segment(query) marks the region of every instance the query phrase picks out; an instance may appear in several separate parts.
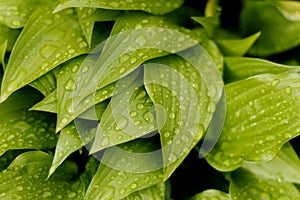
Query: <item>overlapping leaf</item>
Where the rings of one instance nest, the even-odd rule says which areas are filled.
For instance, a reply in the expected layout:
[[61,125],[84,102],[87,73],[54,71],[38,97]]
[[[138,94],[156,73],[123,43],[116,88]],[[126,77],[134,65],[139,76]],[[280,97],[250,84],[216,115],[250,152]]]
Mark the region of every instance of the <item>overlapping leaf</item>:
[[248,162],[243,163],[243,168],[244,168],[259,176],[280,181],[291,182],[300,184],[300,178],[299,174],[300,168],[300,161],[297,154],[296,153],[293,148],[289,143],[287,143],[276,156],[273,160],[265,162],[254,163]]
[[260,176],[259,177],[245,170],[239,169],[231,174],[230,181],[230,186],[229,190],[230,196],[232,200],[249,199],[289,199],[300,200],[300,194],[296,187],[291,183],[286,182],[282,182],[270,179],[266,179]]
[[126,200],[135,200],[139,199],[146,200],[161,199],[165,199],[165,185],[164,183],[160,183],[160,184],[155,185],[141,190],[133,193],[123,199]]
[[18,39],[12,52],[3,78],[1,94],[1,101],[3,101],[12,93],[27,84],[42,76],[55,67],[71,58],[89,51],[83,35],[75,12],[71,9],[69,9],[57,14],[52,14],[51,6],[46,8],[39,9],[34,12],[28,22]]
[[11,149],[45,149],[52,148],[55,146],[57,138],[55,134],[55,118],[51,115],[46,113],[42,113],[33,111],[28,112],[28,108],[41,99],[41,96],[32,89],[28,88],[24,88],[13,95],[5,102],[0,104],[0,114],[1,118],[0,125],[1,129],[0,130],[0,155]]
[[263,74],[229,84],[226,87],[227,108],[226,119],[222,134],[219,140],[214,148],[206,158],[211,165],[217,169],[223,171],[228,171],[236,169],[242,165],[243,160],[250,161],[269,161],[276,155],[284,143],[300,134],[299,110],[300,102],[300,95],[299,90],[300,82],[300,78],[299,74],[279,74],[277,75]]
[[183,0],[162,0],[158,2],[153,3],[152,1],[148,0],[134,0],[130,1],[122,0],[61,0],[59,5],[57,6],[56,10],[57,12],[66,8],[73,7],[86,7],[99,8],[117,10],[140,10],[145,11],[152,14],[161,15],[168,13],[180,7],[183,2]]
[[[178,56],[171,56],[153,60],[149,63],[145,64],[145,86],[149,95],[154,103],[156,108],[157,122],[158,129],[161,137],[162,148],[164,163],[164,176],[166,180],[183,160],[190,151],[201,138],[208,126],[215,108],[215,104],[219,101],[222,90],[222,81],[217,68],[208,55],[201,47],[199,47],[181,54],[182,58]],[[213,82],[210,78],[215,77]],[[208,68],[211,70],[206,70]]]
[[51,155],[37,151],[30,152],[27,152],[19,156],[10,164],[8,168],[0,173],[0,200],[15,199],[28,199],[37,200],[42,198],[47,199],[71,199],[82,200],[84,193],[84,186],[78,179],[76,182],[70,183],[76,174],[77,172],[77,166],[72,162],[64,163],[63,167],[58,170],[51,178],[47,180],[47,172],[49,169],[53,157]]
[[143,86],[143,82],[141,78],[141,70],[139,70],[140,76],[129,86],[126,79],[120,80],[117,84],[115,90],[120,90],[117,95],[113,96],[111,102],[106,109],[101,119],[91,151],[93,153],[101,150],[108,147],[126,142],[142,136],[153,131],[157,130],[156,121],[153,104],[151,100],[147,94]]
[[244,79],[255,75],[267,73],[271,73],[275,74],[293,72],[299,72],[300,68],[299,66],[294,66],[284,65],[277,63],[271,62],[263,59],[247,57],[225,57],[225,61],[224,59],[226,65],[225,70],[225,77],[226,81],[230,82]]
[[111,147],[106,150],[101,161],[99,168],[90,184],[85,197],[86,200],[103,199],[122,199],[132,193],[157,184],[162,182],[162,170],[160,170],[162,166],[161,155],[161,151],[158,150],[154,140],[149,138],[147,139],[138,139],[115,147]]

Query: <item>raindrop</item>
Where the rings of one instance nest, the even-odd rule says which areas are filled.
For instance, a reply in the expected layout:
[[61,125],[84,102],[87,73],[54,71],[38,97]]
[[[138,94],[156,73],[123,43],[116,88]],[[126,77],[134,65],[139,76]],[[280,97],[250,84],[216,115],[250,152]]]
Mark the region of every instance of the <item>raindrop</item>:
[[292,89],[289,85],[286,89],[286,93],[290,95],[292,93]]
[[136,117],[138,114],[138,113],[134,111],[130,113],[131,118],[132,117]]
[[76,84],[73,79],[69,79],[64,85],[64,88],[68,91],[72,91],[76,89]]
[[138,36],[135,41],[135,42],[141,46],[144,46],[147,42],[147,40],[142,36]]
[[134,182],[131,186],[132,190],[133,189],[137,188],[137,184],[135,183]]
[[137,103],[137,108],[138,110],[142,110],[144,107],[144,105],[140,103],[138,105]]
[[43,48],[41,48],[40,52],[42,57],[47,59],[48,58],[56,51],[57,47],[53,45],[48,45],[44,46]]
[[122,74],[126,71],[126,68],[125,67],[121,67],[119,70],[119,73]]
[[84,48],[88,46],[88,44],[86,42],[82,41],[80,43],[79,41],[79,46],[80,48]]
[[176,115],[175,113],[170,113],[169,118],[171,119],[175,119]]
[[70,192],[72,193],[68,193],[68,197],[71,198],[72,198],[76,197],[76,193],[74,192]]
[[271,85],[274,87],[276,87],[280,82],[280,80],[279,79],[275,79],[272,83]]
[[133,57],[133,58],[130,59],[130,63],[133,64],[137,61],[137,59]]
[[123,187],[122,189],[119,190],[121,191],[119,191],[121,195],[124,195],[126,191]]
[[146,121],[151,123],[152,122],[154,121],[154,117],[152,113],[151,112],[148,112],[144,113],[143,117]]
[[47,191],[45,192],[44,192],[42,196],[43,198],[47,198],[53,195],[52,194],[52,193]]
[[146,96],[146,92],[143,90],[138,94],[137,99],[141,99]]
[[104,136],[101,140],[101,146],[106,146],[110,144],[109,138],[106,136]]
[[128,122],[127,118],[122,115],[120,115],[116,121],[117,127],[120,129],[125,129],[127,127],[128,123]]
[[164,135],[166,138],[170,137],[171,133],[168,131],[164,133]]
[[176,161],[177,157],[174,153],[170,153],[169,158],[168,156],[168,161],[172,163]]

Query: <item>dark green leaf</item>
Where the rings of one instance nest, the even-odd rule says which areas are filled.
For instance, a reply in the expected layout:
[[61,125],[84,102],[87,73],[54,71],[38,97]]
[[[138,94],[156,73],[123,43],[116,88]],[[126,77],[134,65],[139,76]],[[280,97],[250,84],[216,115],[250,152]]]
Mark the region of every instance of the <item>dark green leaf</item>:
[[51,6],[46,8],[36,10],[32,15],[17,41],[11,54],[4,76],[2,84],[1,97],[1,101],[3,101],[12,93],[27,84],[42,76],[55,67],[64,62],[78,55],[88,52],[87,44],[83,35],[75,12],[71,9],[69,9],[57,14],[52,14]]
[[56,143],[57,138],[55,134],[55,120],[54,116],[46,113],[42,113],[28,110],[32,105],[41,99],[41,95],[34,90],[30,88],[24,88],[10,97],[6,102],[0,104],[0,119],[1,117],[0,126],[0,135],[1,139],[0,146],[0,156],[8,150],[15,149],[46,149],[54,147]]
[[41,92],[44,96],[48,96],[49,95],[55,90],[56,90],[56,72],[53,72],[56,70],[51,70],[51,71],[47,73],[41,77],[30,83],[30,87],[31,86],[35,88]]
[[266,179],[260,176],[257,176],[245,170],[239,169],[231,174],[230,181],[230,186],[229,190],[230,196],[232,200],[251,199],[255,200],[259,199],[263,200],[267,199],[272,199],[283,200],[287,199],[300,200],[300,194],[296,187],[291,183],[286,182],[282,182],[270,179]]
[[163,177],[161,169],[162,165],[161,156],[161,152],[156,148],[152,139],[139,139],[115,147],[111,147],[106,150],[101,161],[101,163],[87,191],[85,198],[86,200],[103,199],[121,199],[132,193],[162,182]]
[[[300,29],[300,20],[298,16],[297,12],[290,12],[289,8],[292,6],[299,7],[300,3],[298,2],[280,1],[280,4],[276,1],[244,1],[243,9],[242,9],[240,17],[240,28],[243,35],[247,35],[252,34],[256,32],[261,31],[261,35],[256,42],[249,51],[249,54],[259,56],[267,56],[282,52],[295,47],[300,44],[300,39],[298,36]],[[292,17],[295,20],[291,20]]]
[[229,82],[231,82],[244,79],[255,75],[267,73],[271,73],[275,74],[291,72],[299,72],[300,68],[299,66],[292,66],[284,65],[272,62],[262,59],[246,57],[225,57],[225,65],[226,63],[225,72],[225,79]]
[[27,200],[54,199],[63,199],[82,200],[84,193],[84,186],[79,179],[75,182],[72,181],[77,172],[77,166],[72,162],[66,162],[51,178],[47,180],[47,174],[53,157],[51,155],[41,152],[34,151],[30,152],[27,152],[19,156],[10,164],[8,168],[0,173],[0,200],[17,199]]
[[149,0],[134,0],[130,1],[124,0],[61,0],[59,5],[57,6],[56,11],[57,12],[66,8],[73,7],[88,7],[99,8],[117,10],[140,10],[148,12],[152,14],[161,15],[168,13],[180,7],[183,2],[183,0],[161,0],[158,2],[153,2]]
[[206,158],[211,165],[217,169],[223,171],[228,171],[233,170],[241,166],[243,160],[248,161],[269,161],[276,155],[284,143],[300,134],[299,108],[300,106],[300,93],[299,89],[300,83],[300,74],[280,74],[276,75],[262,74],[226,85],[226,119],[221,136],[216,145]]

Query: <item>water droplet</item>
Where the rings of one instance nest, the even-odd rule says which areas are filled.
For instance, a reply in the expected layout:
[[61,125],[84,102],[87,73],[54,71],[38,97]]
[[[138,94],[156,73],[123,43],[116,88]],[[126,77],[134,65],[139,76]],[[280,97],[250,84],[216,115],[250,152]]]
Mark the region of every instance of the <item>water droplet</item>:
[[80,42],[78,43],[80,44],[78,44],[80,48],[84,48],[88,46],[88,44],[86,42],[82,41]]
[[18,191],[22,191],[23,189],[23,187],[21,186],[17,186],[16,189]]
[[29,129],[30,127],[31,129],[31,125],[30,125],[23,121],[21,121],[17,122],[14,126],[16,128],[22,131],[25,131]]
[[68,52],[70,54],[74,54],[76,51],[73,49],[69,49]]
[[68,120],[67,118],[63,118],[62,121],[63,124],[65,124],[69,121]]
[[68,197],[71,198],[72,198],[76,197],[76,193],[74,192],[70,192],[69,194],[68,192]]
[[146,92],[143,90],[137,95],[137,99],[141,99],[146,96]]
[[152,122],[154,121],[154,117],[152,113],[151,112],[148,112],[144,113],[143,117],[146,121],[151,123]]
[[170,113],[169,118],[171,119],[175,119],[176,115],[175,113]]
[[171,133],[168,131],[167,130],[164,134],[164,135],[166,138],[170,137]]
[[76,84],[74,80],[73,79],[69,79],[64,85],[64,88],[68,91],[72,91],[76,89]]
[[185,135],[183,135],[182,137],[181,135],[181,140],[185,143],[189,142],[189,138]]
[[47,191],[45,192],[44,192],[42,196],[43,198],[47,198],[53,195],[52,194],[52,193]]
[[85,73],[90,69],[86,66],[84,67],[83,67],[81,71],[84,73]]
[[130,115],[132,118],[137,116],[138,114],[138,113],[134,111],[130,113]]
[[168,159],[168,161],[172,163],[176,161],[177,157],[174,153],[170,153]]
[[138,60],[134,57],[130,59],[130,63],[133,64]]
[[106,136],[104,136],[101,140],[101,146],[106,146],[110,144],[109,138]]
[[136,106],[138,110],[142,110],[144,107],[144,105],[140,103],[138,104],[136,105],[138,106]]
[[125,67],[121,67],[119,70],[119,73],[122,74],[126,71],[126,68]]
[[139,43],[139,46],[144,46],[147,42],[147,41],[144,37],[140,35],[140,36],[137,37],[135,41],[138,45]]
[[48,58],[56,51],[57,47],[53,45],[47,45],[43,47],[40,51],[42,57],[47,59]]
[[274,79],[271,85],[274,87],[276,87],[280,82],[280,80],[279,79],[275,79],[275,81]]
[[133,183],[132,185],[131,183],[131,188],[133,189],[137,188],[137,184]]
[[292,93],[292,89],[289,85],[286,89],[286,93],[290,95]]
[[118,128],[123,130],[124,129],[127,127],[128,123],[128,122],[127,118],[122,115],[119,115],[116,121],[116,124]]
[[121,191],[119,191],[121,195],[124,195],[126,191],[123,187],[122,189],[119,190]]

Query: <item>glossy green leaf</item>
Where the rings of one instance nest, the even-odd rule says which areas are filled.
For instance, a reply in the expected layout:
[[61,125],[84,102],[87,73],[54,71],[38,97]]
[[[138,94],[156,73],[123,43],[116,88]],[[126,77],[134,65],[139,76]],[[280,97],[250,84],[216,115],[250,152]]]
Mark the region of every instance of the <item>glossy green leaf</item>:
[[207,51],[213,60],[217,67],[221,75],[223,74],[224,66],[224,58],[216,43],[212,40],[208,39],[201,42],[201,46]]
[[57,90],[55,90],[48,95],[42,100],[36,104],[32,107],[31,106],[30,110],[43,111],[53,113],[57,113],[57,95]]
[[96,152],[108,147],[116,145],[121,144],[128,141],[133,140],[156,130],[157,130],[153,103],[147,94],[143,86],[143,82],[140,78],[142,75],[140,70],[140,74],[136,80],[132,84],[128,85],[126,78],[117,83],[115,90],[120,90],[117,95],[114,95],[111,100],[111,102],[106,109],[100,121],[92,148],[91,149],[91,153]]
[[109,102],[108,101],[104,101],[102,102],[97,104],[93,106],[89,109],[85,111],[78,116],[78,118],[84,119],[95,120],[100,120],[103,114],[107,107]]
[[247,169],[248,170],[257,175],[268,178],[269,179],[274,179],[280,181],[291,182],[300,184],[300,174],[299,176],[300,168],[300,161],[297,154],[296,153],[293,148],[288,142],[278,153],[275,158],[270,161],[257,163],[245,162],[243,164],[243,168]]
[[280,73],[297,72],[300,70],[300,66],[294,66],[284,65],[277,63],[272,62],[262,59],[247,57],[226,57],[224,58],[225,64],[225,80],[229,82],[231,82],[244,79],[255,75],[267,73],[278,74]]
[[72,181],[77,172],[77,167],[75,163],[71,162],[64,163],[63,167],[58,170],[51,178],[47,180],[47,172],[51,164],[52,156],[43,152],[31,151],[20,155],[10,164],[8,168],[0,173],[0,200],[17,199],[27,200],[32,199],[32,200],[45,199],[71,199],[82,200],[84,193],[84,186],[78,179],[76,182]]
[[[300,20],[289,20],[293,16],[297,16],[300,14],[290,12],[285,5],[289,5],[291,3],[286,1],[281,1],[278,4],[277,1],[245,1],[241,12],[240,19],[240,30],[243,35],[247,35],[252,34],[256,32],[261,31],[261,35],[249,51],[249,54],[257,56],[267,56],[279,53],[294,48],[300,44],[300,39],[298,36],[300,29]],[[289,12],[289,17],[283,14],[285,11]],[[298,4],[299,8],[299,2],[294,2],[294,4]]]
[[261,32],[259,32],[252,35],[242,39],[217,39],[216,41],[224,55],[237,56],[242,56],[247,53],[247,52],[257,39],[258,39],[261,34]]
[[[222,82],[221,77],[215,65],[212,60],[202,47],[199,47],[181,54],[182,57],[174,55],[153,60],[145,64],[145,86],[150,97],[155,104],[157,119],[157,124],[161,139],[164,164],[164,178],[167,179],[180,164],[190,151],[199,141],[207,128],[215,109],[215,105],[219,100],[222,87]],[[206,79],[214,77],[214,80]]]
[[0,1],[0,24],[3,24],[8,26],[12,28],[20,28],[24,27],[29,18],[34,10],[42,6],[49,6],[54,4],[58,1],[44,0],[16,0],[12,1],[8,0],[2,0],[4,1]]
[[1,156],[0,157],[0,172],[6,169],[9,165],[18,155],[22,153],[22,150],[12,150],[8,151]]
[[300,93],[299,89],[300,83],[300,74],[280,74],[276,75],[262,74],[226,85],[226,118],[222,133],[216,145],[206,158],[211,165],[217,169],[223,171],[228,171],[233,170],[241,166],[243,160],[248,161],[269,161],[276,155],[284,143],[300,134],[299,110],[300,102]]
[[88,7],[99,8],[115,10],[140,10],[153,14],[158,15],[162,15],[170,12],[180,7],[183,2],[183,0],[162,0],[158,2],[153,3],[152,1],[146,0],[134,0],[130,1],[124,0],[61,0],[55,11],[57,12],[66,8],[73,7]]
[[164,183],[160,183],[160,184],[155,185],[138,191],[131,194],[125,198],[123,199],[126,200],[135,200],[142,199],[142,200],[165,199],[165,185]]
[[[75,81],[77,88],[68,94],[64,95],[65,101],[73,102],[73,107],[77,109],[82,103],[84,98],[92,94],[98,89],[102,88],[120,79],[135,69],[145,61],[155,57],[159,57],[170,53],[174,53],[188,48],[197,44],[197,41],[191,38],[187,33],[192,35],[203,34],[198,28],[195,32],[193,32],[183,28],[179,30],[186,33],[179,32],[178,26],[168,18],[153,16],[144,13],[136,12],[129,12],[118,18],[112,31],[112,36],[107,40],[102,52],[96,63],[91,67],[87,61],[83,63],[80,70],[89,70],[85,73],[79,75],[85,82]],[[167,29],[174,26],[176,30]]]
[[77,120],[76,123],[72,123],[67,126],[63,129],[61,131],[59,135],[59,138],[56,146],[55,153],[50,170],[49,169],[49,174],[48,176],[52,175],[54,172],[63,162],[69,155],[78,150],[85,145],[91,141],[94,137],[97,123],[93,121],[81,120]]
[[46,113],[42,113],[33,111],[28,111],[28,108],[41,99],[41,95],[34,90],[30,88],[24,88],[10,97],[8,100],[0,104],[0,119],[1,117],[0,125],[1,129],[0,130],[0,156],[4,153],[9,150],[16,149],[47,149],[52,148],[56,145],[57,138],[55,134],[55,120],[54,116]]
[[3,101],[11,94],[15,91],[43,75],[60,64],[74,57],[89,51],[83,35],[75,12],[71,9],[66,10],[57,14],[52,14],[51,6],[46,8],[36,10],[32,15],[17,41],[12,52],[3,78],[1,94],[1,101]]
[[270,179],[266,179],[260,176],[257,176],[245,170],[240,169],[230,174],[230,185],[229,190],[230,196],[232,200],[251,199],[275,199],[282,200],[287,199],[300,200],[300,194],[296,187],[291,183],[286,182],[282,182]]
[[143,189],[162,182],[162,170],[160,170],[162,166],[161,155],[161,151],[158,150],[153,140],[149,138],[147,139],[139,139],[114,147],[110,147],[105,151],[98,170],[90,184],[85,197],[86,200],[103,199],[121,199],[132,193]]
[[215,35],[218,28],[220,24],[219,15],[214,15],[216,16],[206,17],[192,17],[192,19],[203,26],[206,31],[206,32],[210,38],[214,38]]
[[188,199],[193,200],[212,200],[210,199],[219,200],[230,200],[230,199],[229,195],[222,191],[217,190],[213,189],[208,189],[210,190],[206,190]]
[[103,9],[89,8],[80,7],[76,9],[81,27],[85,36],[87,41],[88,41],[90,47],[91,44],[93,32],[95,22],[98,21],[98,22],[103,21],[113,21],[123,12],[117,11],[107,10]]

